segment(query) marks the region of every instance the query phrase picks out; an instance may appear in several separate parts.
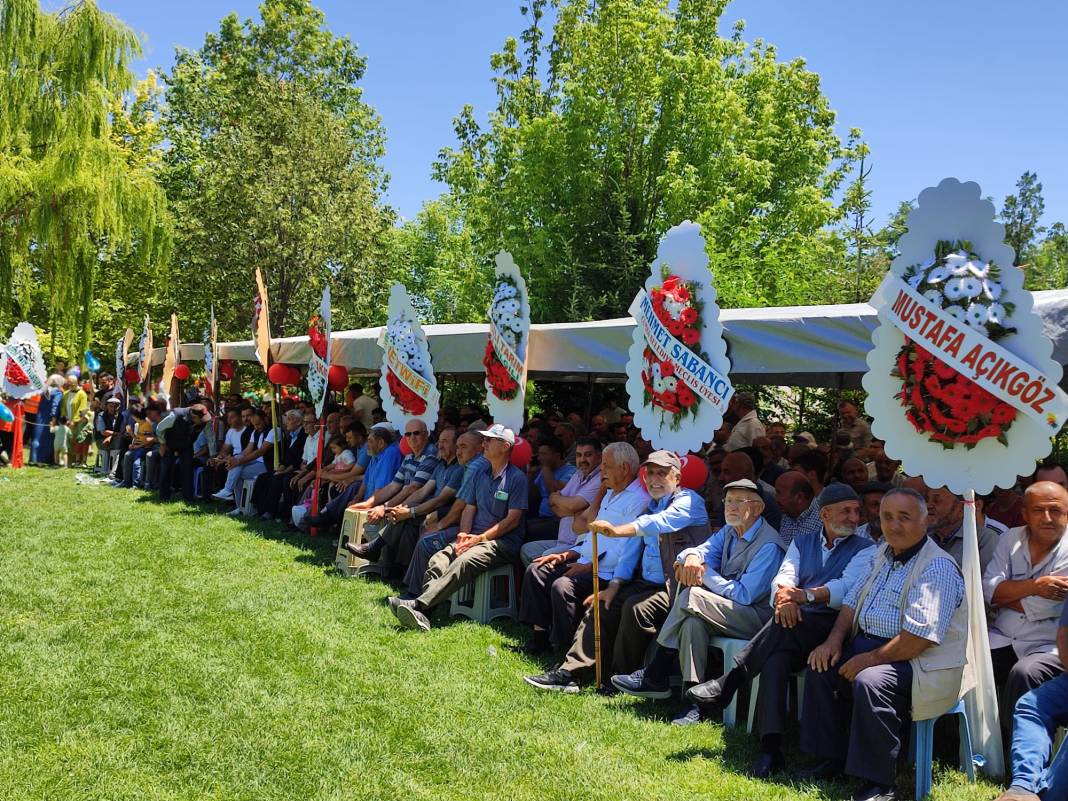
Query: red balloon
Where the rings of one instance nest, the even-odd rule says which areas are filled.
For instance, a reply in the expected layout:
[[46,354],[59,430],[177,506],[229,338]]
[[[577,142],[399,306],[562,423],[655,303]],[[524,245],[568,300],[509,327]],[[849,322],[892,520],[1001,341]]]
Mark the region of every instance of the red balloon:
[[295,366],[288,366],[288,375],[287,380],[283,383],[293,386],[298,385],[302,379],[302,375],[300,369]]
[[289,375],[289,366],[279,363],[271,365],[268,369],[267,376],[270,382],[276,385],[285,384]]
[[411,453],[411,448],[408,441],[408,438],[402,435],[399,440],[399,448],[402,454],[406,456]]
[[529,464],[533,455],[532,447],[528,441],[522,437],[518,437],[512,450],[510,459],[512,464],[518,468],[525,469]]
[[190,368],[185,364],[180,364],[175,367],[173,376],[182,382],[188,379],[190,375]]
[[697,454],[691,453],[681,457],[682,465],[680,483],[683,487],[694,490],[701,490],[706,484],[709,473],[707,463]]
[[222,360],[219,364],[218,372],[220,380],[224,380],[228,381],[233,379],[234,375],[234,364],[232,360]]
[[135,384],[140,383],[140,371],[134,368],[125,369],[124,375],[124,379],[127,384]]
[[328,380],[328,386],[331,391],[340,391],[346,388],[348,384],[348,371],[344,366],[336,364],[329,367]]

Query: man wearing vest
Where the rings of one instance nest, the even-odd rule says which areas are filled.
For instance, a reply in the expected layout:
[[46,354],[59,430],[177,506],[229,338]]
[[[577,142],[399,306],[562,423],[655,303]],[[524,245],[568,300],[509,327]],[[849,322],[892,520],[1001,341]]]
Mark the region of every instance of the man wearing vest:
[[[588,525],[601,536],[626,539],[615,568],[615,576],[600,593],[600,625],[602,658],[616,673],[628,673],[640,667],[648,645],[670,608],[677,586],[672,567],[679,553],[706,540],[709,534],[708,515],[702,498],[694,491],[680,487],[681,461],[676,454],[661,450],[651,454],[645,462],[647,490],[651,498],[644,511],[631,522],[615,522],[600,516]],[[570,649],[561,665],[541,676],[527,677],[526,681],[536,688],[569,692],[577,691],[576,675],[589,674],[595,667],[595,642],[591,596],[587,601],[588,608],[575,633]]]
[[170,500],[175,476],[177,470],[182,495],[186,502],[193,503],[195,499],[193,489],[193,444],[196,437],[194,427],[203,425],[211,417],[203,404],[196,404],[190,407],[175,408],[159,422],[156,432],[161,444],[160,451],[159,496],[162,501]]
[[729,705],[738,689],[754,677],[760,676],[756,719],[762,750],[749,773],[756,778],[765,778],[785,767],[780,742],[786,725],[788,684],[792,675],[803,668],[810,652],[830,635],[845,595],[868,573],[874,543],[855,534],[859,519],[860,501],[854,490],[845,483],[827,485],[817,500],[823,530],[801,534],[793,540],[771,588],[774,617],[752,639],[723,676],[692,688],[688,695],[707,715]]
[[[642,698],[666,698],[670,696],[669,676],[676,658],[681,665],[684,695],[690,686],[703,682],[711,636],[750,639],[773,616],[768,601],[771,580],[780,566],[785,550],[777,531],[762,517],[764,503],[757,485],[746,478],[725,484],[724,508],[727,523],[699,547],[682,550],[674,565],[675,576],[682,586],[657,638],[659,648],[646,667],[631,674],[612,676],[612,684],[621,691]],[[672,721],[678,726],[700,722],[700,711],[692,704]]]
[[935,719],[950,709],[975,684],[966,666],[968,627],[963,577],[954,560],[927,536],[927,509],[923,495],[910,488],[891,489],[884,497],[879,511],[884,542],[876,547],[871,570],[848,593],[828,639],[813,650],[808,659],[801,726],[801,749],[822,760],[806,776],[828,777],[846,773],[864,780],[854,801],[892,801],[895,797],[896,764],[906,722]]

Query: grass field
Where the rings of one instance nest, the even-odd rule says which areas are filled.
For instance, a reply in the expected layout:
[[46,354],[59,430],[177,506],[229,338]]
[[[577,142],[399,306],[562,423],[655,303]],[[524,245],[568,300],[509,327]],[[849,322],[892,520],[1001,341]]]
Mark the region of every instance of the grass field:
[[[564,697],[537,693],[520,680],[541,666],[506,649],[523,634],[518,626],[452,623],[423,636],[398,629],[384,602],[390,589],[382,584],[340,578],[331,568],[331,543],[287,534],[277,525],[238,521],[176,503],[163,506],[143,493],[76,484],[74,471],[31,469],[0,472],[0,800],[119,799],[599,799],[626,800],[848,798],[853,784],[809,785],[755,782],[742,774],[755,752],[750,736],[712,723],[680,729],[663,722],[670,709],[588,693]],[[992,799],[998,792],[992,784],[968,785],[956,770],[938,769],[932,799]]]

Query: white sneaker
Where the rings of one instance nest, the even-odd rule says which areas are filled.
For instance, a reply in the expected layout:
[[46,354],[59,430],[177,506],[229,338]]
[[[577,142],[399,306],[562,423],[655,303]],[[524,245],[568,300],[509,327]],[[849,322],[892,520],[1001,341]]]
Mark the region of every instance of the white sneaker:
[[235,496],[231,493],[221,491],[212,495],[211,497],[217,500],[222,501],[233,501]]
[[233,517],[237,517],[242,515],[242,511],[240,508],[236,508],[227,513],[228,516]]

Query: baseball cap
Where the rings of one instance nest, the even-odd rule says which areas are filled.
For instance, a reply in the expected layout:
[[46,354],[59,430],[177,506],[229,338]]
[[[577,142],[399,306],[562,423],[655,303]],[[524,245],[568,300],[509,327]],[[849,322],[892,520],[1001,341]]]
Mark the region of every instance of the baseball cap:
[[515,446],[516,440],[514,432],[510,429],[501,424],[494,424],[485,430],[477,432],[483,437],[503,440],[511,446]]
[[724,493],[731,489],[738,489],[747,490],[763,497],[757,484],[748,479],[740,479],[727,484],[723,487]]
[[815,448],[817,444],[815,437],[811,432],[805,431],[794,433],[793,438],[796,443],[802,443],[807,445],[811,448]]
[[645,465],[651,464],[681,470],[682,463],[680,458],[675,453],[665,450],[658,450],[651,453],[642,464]]

